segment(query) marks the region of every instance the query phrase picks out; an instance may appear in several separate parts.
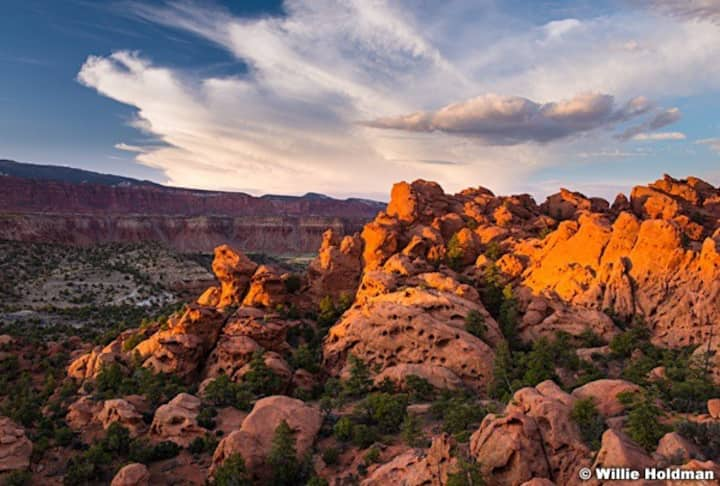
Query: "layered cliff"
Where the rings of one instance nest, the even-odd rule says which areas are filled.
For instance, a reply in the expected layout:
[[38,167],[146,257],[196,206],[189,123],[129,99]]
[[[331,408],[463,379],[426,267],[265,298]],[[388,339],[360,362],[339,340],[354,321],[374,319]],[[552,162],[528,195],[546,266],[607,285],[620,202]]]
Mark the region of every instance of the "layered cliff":
[[110,184],[96,182],[84,183],[5,176],[0,176],[0,239],[89,245],[94,243],[160,241],[182,251],[210,251],[217,245],[228,242],[248,251],[272,253],[314,253],[320,244],[323,231],[329,227],[341,234],[357,232],[380,208],[379,203],[358,199],[339,200],[314,194],[297,197],[283,196],[255,197],[242,193],[203,191],[171,188],[153,184],[133,184],[126,181]]

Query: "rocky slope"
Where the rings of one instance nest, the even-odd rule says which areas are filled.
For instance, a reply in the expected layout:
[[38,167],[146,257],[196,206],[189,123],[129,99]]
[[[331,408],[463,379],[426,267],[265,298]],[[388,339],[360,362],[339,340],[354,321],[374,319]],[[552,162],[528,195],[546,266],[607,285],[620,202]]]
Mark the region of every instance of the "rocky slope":
[[[216,247],[213,267],[217,282],[175,315],[118,334],[110,343],[74,345],[65,376],[53,375],[63,386],[49,393],[40,416],[50,417],[55,439],[30,461],[25,439],[43,437],[47,423],[21,413],[10,396],[2,401],[12,458],[4,470],[21,470],[29,461],[32,480],[44,484],[77,484],[114,479],[112,484],[226,484],[230,476],[247,484],[410,484],[579,485],[582,467],[672,468],[700,475],[720,474],[720,381],[718,373],[718,299],[720,191],[699,179],[675,180],[668,176],[611,203],[564,190],[538,205],[529,195],[499,196],[482,187],[451,195],[427,180],[394,185],[388,206],[357,234],[342,237],[330,229],[323,235],[319,255],[303,276],[256,263],[229,244]],[[17,356],[17,369],[35,369],[26,343],[7,336],[4,350]],[[675,480],[629,482],[625,484],[691,484]],[[62,442],[62,427],[68,428],[74,450]],[[36,354],[50,353],[53,345],[42,344]],[[593,477],[588,484],[612,484]]]
[[272,196],[255,197],[242,193],[191,190],[165,187],[157,184],[82,171],[68,175],[56,169],[41,171],[31,164],[16,164],[9,167],[0,166],[0,239],[89,245],[95,243],[160,241],[182,251],[210,251],[222,243],[231,243],[247,251],[262,251],[266,253],[314,253],[319,245],[323,231],[330,226],[341,234],[353,234],[383,206],[376,202],[358,199],[339,200],[316,194],[309,194],[300,197]]

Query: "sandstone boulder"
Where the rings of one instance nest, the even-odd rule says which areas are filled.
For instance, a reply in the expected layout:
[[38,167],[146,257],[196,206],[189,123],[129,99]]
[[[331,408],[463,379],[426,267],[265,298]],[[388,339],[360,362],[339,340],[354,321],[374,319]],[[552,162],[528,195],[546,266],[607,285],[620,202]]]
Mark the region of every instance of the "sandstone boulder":
[[582,440],[578,427],[570,416],[574,399],[551,381],[546,381],[533,388],[523,388],[516,393],[502,415],[488,414],[471,438],[470,451],[481,466],[484,475],[490,485],[520,484],[533,478],[551,478],[561,484],[570,484],[576,480],[578,469],[590,464],[591,453]]
[[30,440],[26,437],[25,430],[10,419],[6,417],[0,417],[0,472],[3,472],[28,468],[30,464],[30,458],[33,446]]
[[207,430],[197,424],[197,416],[200,411],[201,405],[201,399],[186,393],[181,393],[166,404],[159,407],[156,411],[150,429],[151,438],[162,441],[168,440],[184,447],[188,446],[192,440],[198,437],[204,436]]
[[626,392],[635,393],[640,392],[640,387],[628,381],[617,379],[602,379],[593,381],[573,390],[572,396],[579,399],[592,398],[599,412],[606,417],[613,417],[621,414],[625,411],[625,407],[617,398],[618,394]]
[[121,468],[114,477],[110,486],[149,486],[150,482],[150,473],[148,469],[144,464],[136,463],[131,463]]
[[686,439],[676,432],[669,432],[662,437],[659,442],[656,451],[657,454],[666,458],[674,463],[678,460],[686,462],[692,459],[702,458],[702,453],[696,445]]
[[654,463],[653,459],[638,445],[622,432],[612,428],[605,431],[602,436],[600,452],[597,454],[593,469],[598,467],[643,469],[647,467],[653,467]]
[[[364,361],[372,368],[377,366],[381,370],[400,364],[424,364],[446,368],[470,386],[483,389],[492,377],[494,353],[492,348],[503,340],[497,324],[480,304],[448,292],[411,287],[405,289],[368,298],[364,304],[355,306],[346,312],[339,323],[332,327],[324,343],[324,359],[326,367],[330,373],[337,376],[341,374],[350,353]],[[465,318],[473,310],[484,316],[487,330],[484,341],[464,331]]]
[[142,414],[138,412],[134,405],[123,399],[112,399],[104,401],[102,408],[97,415],[97,419],[106,430],[113,422],[117,422],[124,427],[128,429],[132,437],[136,437],[144,433],[147,428],[143,418]]
[[720,399],[710,399],[707,403],[708,412],[711,417],[715,419],[720,419]]
[[322,423],[322,416],[319,409],[310,406],[299,400],[284,396],[270,396],[257,401],[250,414],[245,418],[240,429],[230,434],[220,442],[214,453],[211,472],[233,453],[238,453],[242,455],[248,469],[255,479],[267,478],[268,473],[266,469],[265,460],[271,449],[273,437],[276,429],[282,421],[286,421],[295,434],[297,456],[301,459],[312,446]]
[[376,486],[394,484],[440,486],[447,484],[448,474],[454,472],[457,466],[457,460],[453,456],[451,452],[453,441],[446,433],[433,438],[432,445],[427,451],[411,450],[397,456],[389,462],[378,467],[360,484],[364,486]]
[[416,376],[425,379],[434,387],[438,389],[456,389],[462,386],[462,380],[446,367],[426,364],[402,364],[393,366],[387,368],[374,377],[374,383],[378,385],[387,380],[399,385],[400,389],[404,389],[406,382],[408,376]]
[[78,432],[87,428],[96,418],[102,409],[104,403],[93,400],[90,396],[83,396],[68,406],[68,411],[66,415],[66,422],[71,429]]

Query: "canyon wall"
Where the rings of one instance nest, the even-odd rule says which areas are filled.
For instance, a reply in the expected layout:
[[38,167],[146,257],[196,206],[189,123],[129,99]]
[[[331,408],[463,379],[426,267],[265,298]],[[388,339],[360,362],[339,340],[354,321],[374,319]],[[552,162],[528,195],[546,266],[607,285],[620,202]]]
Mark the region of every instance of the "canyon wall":
[[361,230],[364,223],[371,219],[383,205],[377,202],[358,199],[339,200],[316,194],[301,196],[268,196],[256,197],[242,193],[203,191],[147,185],[105,185],[26,179],[3,175],[0,179],[0,239],[85,245],[97,243],[159,241],[181,251],[206,252],[223,243],[230,243],[246,251],[298,254],[316,252],[324,231],[329,228],[340,234],[349,234]]

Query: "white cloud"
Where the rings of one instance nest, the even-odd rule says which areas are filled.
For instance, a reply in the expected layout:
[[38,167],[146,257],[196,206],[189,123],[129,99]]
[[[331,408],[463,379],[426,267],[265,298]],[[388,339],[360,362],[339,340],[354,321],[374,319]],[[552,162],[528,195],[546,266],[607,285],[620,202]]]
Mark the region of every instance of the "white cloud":
[[[669,125],[675,123],[681,119],[682,115],[681,111],[677,108],[671,108],[655,114],[652,118],[639,125],[629,127],[623,132],[615,137],[623,141],[631,139],[638,140],[667,140],[671,134],[658,134],[654,139],[648,132],[654,131]],[[677,132],[673,132],[672,136],[677,137]],[[679,138],[672,138],[675,140],[679,140]]]
[[661,11],[662,13],[677,17],[695,20],[704,21],[720,22],[720,2],[717,0],[639,0],[642,2]]
[[716,138],[710,138],[698,140],[695,142],[698,144],[706,145],[707,146],[712,150],[718,153],[720,153],[720,137]]
[[114,148],[118,150],[136,153],[143,153],[147,150],[144,148],[139,146],[127,144],[125,143],[118,143],[114,145]]
[[655,133],[638,133],[632,137],[633,140],[642,141],[675,141],[684,140],[687,138],[685,134],[680,132],[659,132]]
[[608,128],[643,114],[652,107],[646,98],[639,97],[629,101],[625,106],[616,107],[613,97],[607,94],[587,93],[565,100],[540,104],[522,97],[490,94],[446,106],[434,112],[418,112],[407,115],[380,118],[363,123],[367,126],[375,128],[403,130],[417,132],[441,132],[475,137],[490,145],[513,145],[532,141],[547,142],[602,128]]
[[[579,152],[617,151],[619,144],[604,128],[636,118],[649,109],[645,98],[628,107],[624,118],[612,118],[620,110],[612,101],[634,99],[641,94],[653,99],[690,95],[720,87],[720,30],[715,25],[670,17],[650,16],[630,11],[592,19],[559,19],[540,27],[503,14],[492,1],[431,2],[366,0],[286,0],[283,17],[236,18],[226,11],[190,2],[171,3],[160,8],[134,3],[133,12],[149,21],[192,32],[217,44],[249,66],[248,74],[225,77],[201,77],[161,65],[139,53],[120,51],[104,57],[89,57],[77,75],[80,82],[105,96],[138,108],[134,126],[164,142],[138,152],[137,161],[163,170],[172,184],[221,188],[248,187],[257,192],[385,192],[393,181],[420,177],[438,180],[451,191],[477,182],[502,190],[513,190],[519,180],[550,164],[561,164]],[[427,113],[458,100],[483,99],[484,93],[503,93],[500,110],[517,105],[535,114],[535,126],[506,119],[507,137],[515,146],[487,146],[487,138],[497,143],[497,137],[469,137],[447,125],[445,131],[410,133],[406,136],[361,125],[358,121],[383,119],[405,113]],[[564,138],[562,142],[539,148],[534,142]],[[610,93],[611,97],[582,98],[581,93]],[[631,42],[643,49],[617,48]],[[451,161],[455,164],[426,163],[422,161]],[[483,125],[483,135],[493,129]],[[556,101],[571,98],[571,104]],[[588,137],[570,137],[590,132]]]

